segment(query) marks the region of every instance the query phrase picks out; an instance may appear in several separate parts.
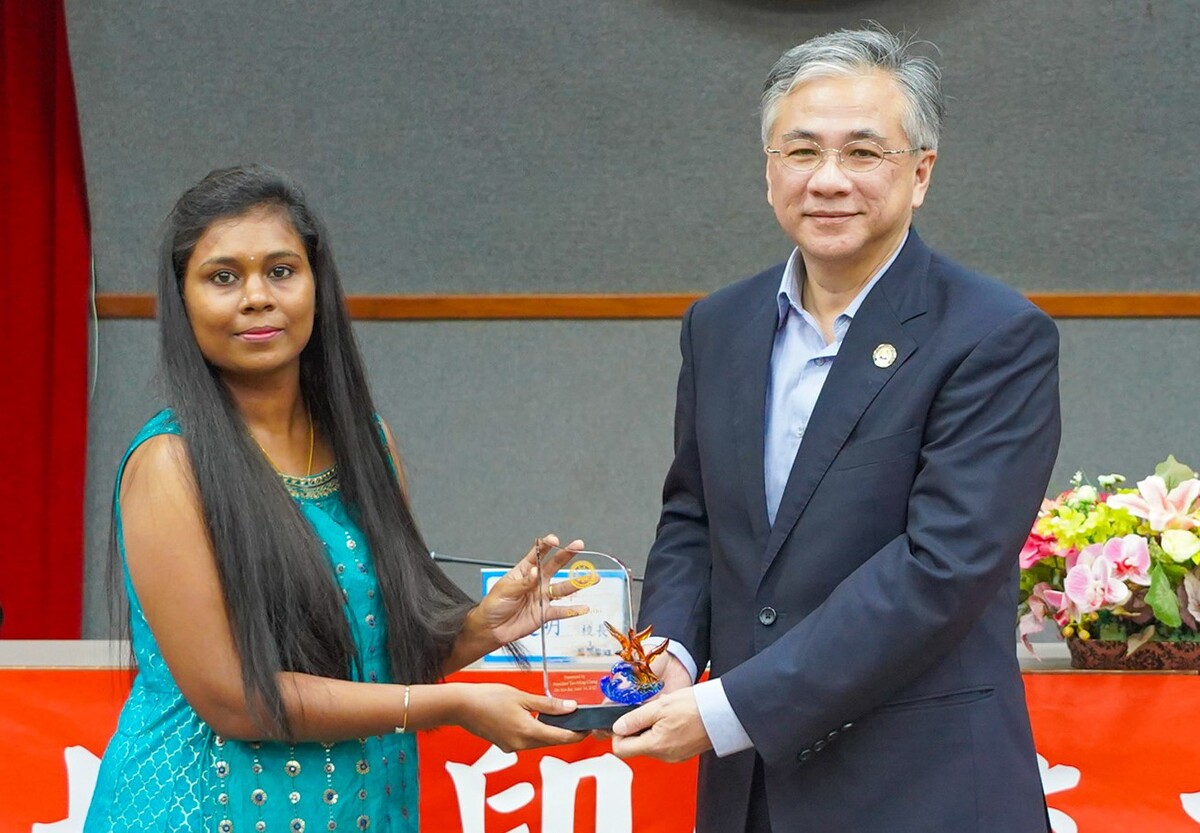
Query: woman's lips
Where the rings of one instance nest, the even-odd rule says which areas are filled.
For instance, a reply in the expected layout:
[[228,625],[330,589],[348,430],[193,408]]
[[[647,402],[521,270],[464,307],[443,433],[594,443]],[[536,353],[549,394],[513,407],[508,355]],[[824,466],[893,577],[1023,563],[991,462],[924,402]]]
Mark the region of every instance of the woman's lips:
[[265,327],[257,327],[242,332],[237,335],[244,340],[255,342],[259,342],[269,340],[278,334],[283,331],[279,328]]

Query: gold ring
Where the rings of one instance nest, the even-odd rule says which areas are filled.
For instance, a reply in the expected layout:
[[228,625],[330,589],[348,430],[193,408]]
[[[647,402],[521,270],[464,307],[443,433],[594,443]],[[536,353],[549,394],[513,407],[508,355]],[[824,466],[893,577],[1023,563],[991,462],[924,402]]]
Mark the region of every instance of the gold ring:
[[556,595],[555,588],[553,584],[548,584],[547,589],[547,599],[551,601],[555,600],[557,598]]

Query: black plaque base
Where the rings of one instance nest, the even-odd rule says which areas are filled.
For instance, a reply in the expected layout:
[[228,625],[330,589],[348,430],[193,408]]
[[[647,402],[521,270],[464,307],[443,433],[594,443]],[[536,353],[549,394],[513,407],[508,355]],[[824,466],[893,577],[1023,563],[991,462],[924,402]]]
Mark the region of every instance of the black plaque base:
[[637,705],[626,705],[613,704],[597,706],[579,707],[574,711],[563,715],[539,714],[537,719],[545,724],[574,731],[610,730],[614,722],[623,715],[637,709]]

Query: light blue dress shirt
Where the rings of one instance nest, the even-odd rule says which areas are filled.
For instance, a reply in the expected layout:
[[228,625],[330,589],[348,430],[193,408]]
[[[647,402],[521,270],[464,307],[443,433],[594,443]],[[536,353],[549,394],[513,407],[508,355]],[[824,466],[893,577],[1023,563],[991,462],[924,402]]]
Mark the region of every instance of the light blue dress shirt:
[[[779,316],[774,342],[766,399],[764,465],[766,503],[769,520],[773,525],[790,472],[819,395],[854,316],[867,296],[895,260],[908,238],[907,232],[900,244],[834,322],[834,340],[827,344],[817,320],[802,306],[803,262],[798,248],[793,251],[785,267],[777,297]],[[700,716],[715,753],[721,757],[752,748],[753,744],[725,695],[721,680],[717,678],[697,684],[693,689]],[[698,672],[695,661],[685,647],[673,641],[668,651],[681,661],[695,680]]]

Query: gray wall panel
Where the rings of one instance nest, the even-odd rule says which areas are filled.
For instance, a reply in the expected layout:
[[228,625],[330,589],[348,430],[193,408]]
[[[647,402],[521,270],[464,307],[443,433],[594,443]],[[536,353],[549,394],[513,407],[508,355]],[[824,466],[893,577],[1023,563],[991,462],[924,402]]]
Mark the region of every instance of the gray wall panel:
[[[519,557],[537,534],[547,531],[582,537],[592,546],[623,555],[640,573],[657,519],[661,483],[670,459],[678,326],[673,322],[512,323],[460,322],[357,324],[379,411],[390,420],[403,454],[418,522],[431,548],[451,554],[507,560]],[[1061,321],[1064,438],[1051,489],[1065,488],[1072,473],[1081,467],[1093,476],[1115,470],[1137,478],[1169,453],[1200,466],[1196,415],[1200,410],[1192,366],[1200,337],[1200,321]],[[148,322],[102,323],[99,374],[92,404],[88,478],[86,631],[89,636],[106,635],[103,573],[112,480],[120,454],[143,420],[159,407],[153,384],[154,326]],[[470,593],[478,590],[478,573],[469,567],[447,569]]]
[[1081,468],[1092,478],[1113,471],[1129,476],[1130,482],[1153,473],[1153,467],[1169,454],[1200,470],[1200,389],[1197,385],[1196,356],[1200,348],[1200,319],[1151,321],[1059,321],[1062,339],[1060,372],[1064,430],[1052,486],[1065,490],[1073,473]]
[[[431,549],[451,554],[513,561],[525,552],[536,535],[552,530],[564,538],[581,536],[589,545],[625,558],[640,574],[657,520],[662,480],[671,458],[674,392],[678,363],[678,325],[673,322],[600,322],[584,324],[540,323],[366,325],[357,327],[372,373],[378,408],[390,419],[405,461],[415,513]],[[478,572],[469,568],[447,568],[466,589],[478,590]]]
[[1196,218],[1200,213],[1200,166],[1195,165],[1200,115],[1191,95],[1200,46],[1200,4],[1194,0],[858,0],[854,2],[785,2],[717,0],[600,0],[588,3],[526,2],[261,3],[215,0],[188,3],[69,0],[68,15],[102,291],[148,290],[154,228],[182,188],[213,167],[257,158],[293,171],[309,186],[337,234],[352,292],[706,291],[782,258],[788,248],[765,204],[754,104],[765,70],[783,49],[806,36],[872,18],[939,43],[952,107],[933,188],[920,225],[928,238],[965,262],[1028,289],[1193,289]]
[[103,321],[99,325],[96,355],[96,370],[89,407],[89,428],[84,532],[85,540],[84,638],[97,638],[109,635],[109,561],[107,556],[113,489],[117,469],[124,451],[141,425],[162,406],[155,380],[157,369],[157,328],[153,321]]
[[[1200,3],[1195,0],[926,0],[812,0],[631,0],[350,4],[68,0],[68,20],[82,126],[100,291],[151,291],[157,225],[180,190],[212,167],[252,158],[296,172],[329,222],[350,292],[706,291],[782,258],[788,247],[765,204],[754,106],[761,78],[781,49],[811,34],[870,18],[915,30],[941,45],[951,109],[932,194],[919,222],[925,238],[959,259],[1027,290],[1194,289],[1195,219],[1200,213],[1197,112],[1191,93],[1200,35]],[[418,518],[433,548],[463,555],[516,557],[541,530],[556,529],[642,562],[656,520],[658,493],[669,457],[677,325],[672,322],[360,324],[380,410],[392,420],[406,456]],[[1198,402],[1191,379],[1200,321],[1068,321],[1062,323],[1065,433],[1055,488],[1077,468],[1140,473],[1168,452],[1200,463],[1193,424]],[[101,322],[97,389],[92,403],[87,502],[87,633],[104,634],[103,552],[113,473],[124,445],[154,407],[151,322]],[[455,578],[474,591],[474,573],[457,569]]]

